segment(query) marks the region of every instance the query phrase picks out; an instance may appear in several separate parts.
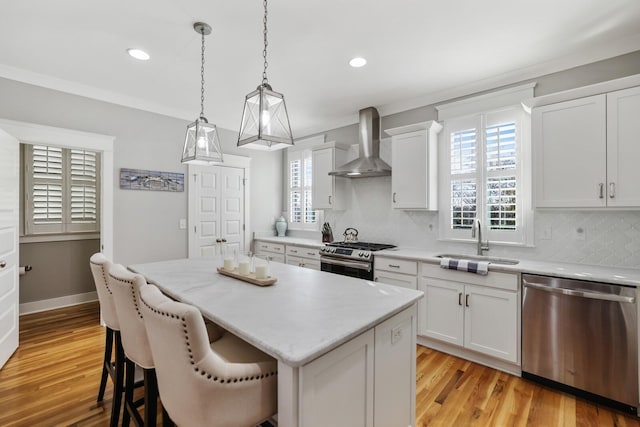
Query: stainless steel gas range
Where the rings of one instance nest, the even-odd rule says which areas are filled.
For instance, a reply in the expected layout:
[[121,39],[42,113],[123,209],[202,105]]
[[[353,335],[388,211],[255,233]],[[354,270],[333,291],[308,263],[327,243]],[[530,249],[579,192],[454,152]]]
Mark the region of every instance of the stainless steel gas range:
[[366,280],[373,280],[374,275],[373,266],[374,252],[385,249],[395,248],[395,245],[360,242],[346,241],[329,243],[324,247],[320,249],[321,270],[338,274],[365,279]]

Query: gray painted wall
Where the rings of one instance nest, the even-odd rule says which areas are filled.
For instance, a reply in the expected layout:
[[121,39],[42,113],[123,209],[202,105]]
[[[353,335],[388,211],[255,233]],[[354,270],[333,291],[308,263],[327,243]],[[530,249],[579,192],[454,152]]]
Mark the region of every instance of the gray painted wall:
[[[114,157],[114,176],[118,176],[120,168],[136,168],[187,173],[187,167],[179,163],[187,121],[125,107],[5,79],[0,78],[0,118],[115,136]],[[187,217],[187,193],[150,192],[119,190],[117,183],[114,192],[114,261],[127,264],[178,258],[187,256],[187,231],[178,229],[179,220]],[[224,152],[251,157],[251,228],[248,232],[269,230],[275,217],[280,214],[282,203],[282,154],[278,152],[269,153],[238,149],[235,145],[237,133],[221,129],[221,140]],[[21,302],[25,302],[70,295],[67,283],[68,276],[52,270],[43,283],[29,285],[31,289],[21,296]],[[52,245],[41,245],[31,248],[31,263],[38,272],[51,265],[47,260],[54,257],[54,253],[72,253],[72,249],[60,250],[64,243]],[[73,289],[86,289],[85,284],[75,284]],[[82,265],[88,263],[88,257],[76,261]],[[28,281],[37,281],[34,273]],[[239,117],[241,113],[241,98],[238,107]],[[42,288],[42,295],[36,290]],[[194,119],[197,112],[194,106]]]

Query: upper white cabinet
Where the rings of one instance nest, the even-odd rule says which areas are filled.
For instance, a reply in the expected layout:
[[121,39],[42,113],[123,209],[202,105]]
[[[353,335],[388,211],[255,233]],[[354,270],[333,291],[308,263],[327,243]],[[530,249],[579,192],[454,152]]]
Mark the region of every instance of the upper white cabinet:
[[443,127],[435,121],[429,121],[385,130],[387,134],[391,136],[392,144],[392,207],[397,209],[414,210],[437,210],[437,135]]
[[576,207],[587,208],[610,207],[640,207],[640,170],[637,166],[640,150],[637,139],[640,134],[640,86],[618,91],[533,108],[533,135],[535,202],[536,207]]
[[346,178],[329,176],[328,173],[346,162],[346,151],[338,147],[328,147],[326,148],[317,149],[312,152],[313,177],[312,180],[312,201],[313,209],[327,209],[344,210],[346,207],[348,184]]

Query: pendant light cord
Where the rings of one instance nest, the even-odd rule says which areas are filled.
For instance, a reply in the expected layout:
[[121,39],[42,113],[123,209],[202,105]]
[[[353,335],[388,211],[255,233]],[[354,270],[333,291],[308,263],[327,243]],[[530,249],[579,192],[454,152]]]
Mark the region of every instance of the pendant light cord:
[[204,77],[205,52],[205,35],[204,28],[202,28],[201,31],[202,42],[201,45],[201,107],[200,118],[204,118],[204,86],[205,82]]
[[267,69],[268,65],[267,58],[267,48],[268,44],[267,35],[267,0],[263,0],[264,9],[263,26],[264,46],[263,53],[264,65],[262,77],[262,84],[264,85],[268,83],[267,74]]

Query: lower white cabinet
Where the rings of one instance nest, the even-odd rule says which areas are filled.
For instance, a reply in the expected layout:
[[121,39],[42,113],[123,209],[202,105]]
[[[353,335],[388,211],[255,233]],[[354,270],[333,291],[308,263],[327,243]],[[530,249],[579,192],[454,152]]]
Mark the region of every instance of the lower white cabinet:
[[424,293],[421,323],[418,334],[514,363],[518,363],[518,334],[519,330],[518,313],[518,290],[505,290],[428,277],[422,277],[420,283],[420,288]]
[[[416,311],[415,306],[401,312],[348,342],[300,368],[300,390],[301,402],[300,425],[305,427],[346,426],[377,427],[415,426],[416,327]],[[325,409],[332,408],[331,412]]]
[[417,289],[417,262],[415,261],[379,256],[374,257],[374,281],[413,289]]
[[286,264],[293,265],[317,270],[321,270],[320,261],[320,255],[318,249],[308,247],[286,244]]
[[265,257],[271,261],[285,263],[285,245],[283,244],[273,243],[256,240],[254,247],[255,255]]

